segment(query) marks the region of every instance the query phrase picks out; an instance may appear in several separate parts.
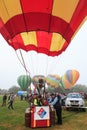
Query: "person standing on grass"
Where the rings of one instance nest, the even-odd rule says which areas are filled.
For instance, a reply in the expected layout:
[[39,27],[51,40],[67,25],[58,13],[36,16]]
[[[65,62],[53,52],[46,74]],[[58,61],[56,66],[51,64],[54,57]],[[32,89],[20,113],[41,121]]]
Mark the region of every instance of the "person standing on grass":
[[11,95],[10,93],[8,105],[8,109],[11,109],[9,108],[14,109],[13,106],[14,96],[13,92]]
[[5,106],[6,106],[7,96],[8,95],[4,94],[3,97],[2,107]]
[[52,94],[52,96],[51,94],[52,100],[49,104],[54,106],[55,112],[56,110],[57,119],[57,123],[58,125],[62,125],[62,113],[61,100],[60,102],[61,98],[59,94]]

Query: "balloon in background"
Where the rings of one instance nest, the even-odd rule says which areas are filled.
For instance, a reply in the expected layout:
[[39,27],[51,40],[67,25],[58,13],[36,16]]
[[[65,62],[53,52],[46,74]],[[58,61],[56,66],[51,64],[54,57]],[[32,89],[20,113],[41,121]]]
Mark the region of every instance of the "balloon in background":
[[65,89],[70,89],[68,88],[74,87],[75,84],[79,78],[80,75],[78,71],[74,69],[70,70],[67,70],[63,76],[61,78],[62,84]]
[[67,70],[65,74],[65,76],[69,82],[73,85],[76,83],[79,78],[80,75],[78,71],[73,69],[74,70]]
[[69,88],[73,87],[71,83],[69,82],[65,76],[63,76],[61,77],[62,87],[64,87],[66,89],[71,89]]
[[44,87],[45,81],[45,76],[41,75],[35,75],[32,79],[32,81],[33,85],[40,88]]
[[27,75],[22,75],[18,77],[17,81],[20,87],[23,91],[26,91],[29,86],[30,86],[31,82],[31,77]]
[[52,87],[56,88],[60,86],[60,76],[58,75],[51,75],[51,74],[47,76],[46,79],[46,83]]
[[44,94],[45,92],[45,76],[41,75],[36,75],[32,78],[32,82],[35,88],[34,91],[35,94],[36,92],[36,88],[38,90],[38,94],[41,95],[41,89],[44,88]]
[[22,95],[27,96],[28,92],[27,94],[27,91],[19,91],[18,90],[17,95],[20,96]]

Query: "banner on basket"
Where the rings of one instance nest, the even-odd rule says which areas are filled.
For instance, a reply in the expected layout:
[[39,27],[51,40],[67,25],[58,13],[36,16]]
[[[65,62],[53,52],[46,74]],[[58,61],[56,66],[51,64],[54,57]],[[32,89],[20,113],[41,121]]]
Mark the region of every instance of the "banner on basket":
[[49,111],[49,106],[40,106],[42,107],[37,106],[35,110],[34,116],[34,120],[48,120],[50,118]]

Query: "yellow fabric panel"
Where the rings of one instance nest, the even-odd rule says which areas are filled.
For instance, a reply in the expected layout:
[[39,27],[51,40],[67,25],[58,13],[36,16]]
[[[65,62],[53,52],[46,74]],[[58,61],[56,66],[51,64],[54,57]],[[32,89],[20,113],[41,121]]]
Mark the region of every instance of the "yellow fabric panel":
[[52,15],[57,16],[63,19],[68,22],[70,21],[74,11],[79,1],[80,0],[54,0],[53,6]]
[[51,44],[50,52],[51,51],[56,51],[61,50],[62,47],[65,42],[65,40],[60,34],[54,33],[53,34]]
[[[18,14],[22,13],[20,2],[20,0],[0,0],[0,16],[3,20],[5,24],[7,20],[8,22],[8,18],[9,19],[14,16]],[[15,8],[16,8],[16,9],[15,10]]]
[[36,46],[37,46],[37,45],[36,32],[35,31],[31,32],[25,33],[27,32],[21,33],[22,38],[24,42],[24,45],[27,45],[32,44]]

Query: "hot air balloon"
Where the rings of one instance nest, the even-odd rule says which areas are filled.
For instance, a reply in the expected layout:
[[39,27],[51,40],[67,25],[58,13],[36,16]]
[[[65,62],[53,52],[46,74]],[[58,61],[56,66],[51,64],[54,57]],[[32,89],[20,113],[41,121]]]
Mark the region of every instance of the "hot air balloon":
[[41,75],[35,75],[32,79],[32,81],[33,85],[40,88],[44,87],[45,81],[45,76]]
[[60,76],[55,74],[55,75],[50,74],[50,76],[49,74],[46,78],[46,83],[52,87],[57,88],[60,86],[61,86],[60,79],[61,79]]
[[23,91],[26,91],[29,86],[30,86],[31,82],[31,77],[27,75],[20,75],[17,80],[18,83],[20,87]]
[[62,87],[64,87],[64,89],[68,89],[67,90],[71,88],[72,87],[74,86],[67,80],[65,76],[62,76],[61,79]]
[[74,69],[70,70],[67,70],[64,75],[63,75],[61,79],[62,79],[62,83],[64,87],[64,88],[69,89],[71,87],[73,87],[79,78],[80,75],[78,71]]
[[27,72],[27,69],[23,55],[22,50],[27,51],[25,52],[31,51],[35,51],[38,53],[42,53],[52,57],[60,55],[63,51],[65,51],[68,46],[78,30],[82,25],[87,15],[87,0],[38,0],[0,0],[0,32],[7,42],[8,44],[14,48],[14,50],[20,50],[20,54],[22,58],[22,64]]
[[78,71],[73,69],[74,70],[67,70],[65,73],[65,75],[68,81],[73,85],[76,83],[79,78],[80,75]]
[[[45,76],[41,75],[36,75],[32,78],[32,82],[35,88],[35,91],[37,89],[39,94],[39,96],[41,92],[40,92],[43,87],[45,89]],[[44,91],[45,91],[46,90],[44,90]]]

